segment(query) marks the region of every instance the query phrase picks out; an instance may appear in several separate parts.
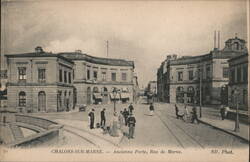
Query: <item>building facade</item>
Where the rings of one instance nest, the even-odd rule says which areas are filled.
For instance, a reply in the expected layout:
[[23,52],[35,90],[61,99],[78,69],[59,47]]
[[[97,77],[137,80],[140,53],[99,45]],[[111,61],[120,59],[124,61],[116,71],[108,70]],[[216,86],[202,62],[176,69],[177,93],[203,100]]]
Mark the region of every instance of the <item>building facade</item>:
[[80,51],[75,52],[63,53],[58,54],[73,61],[74,61],[75,65],[74,70],[74,85],[76,89],[76,99],[78,105],[87,104],[100,104],[100,103],[104,104],[109,103],[115,100],[118,102],[133,102],[135,93],[135,89],[134,84],[136,78],[134,78],[134,61],[128,61],[120,59],[103,58],[95,57],[85,54]]
[[[230,70],[229,76],[228,95],[228,101],[229,107],[234,108],[235,110],[237,101],[238,99],[238,103],[239,109],[243,110],[248,111],[249,102],[248,93],[248,53],[246,53],[240,56],[236,57],[235,57],[229,60],[229,72]],[[238,93],[236,92],[237,90],[238,92]]]
[[224,49],[220,50],[216,48],[207,54],[196,56],[189,56],[178,58],[174,55],[169,55],[166,60],[164,60],[157,72],[158,96],[160,101],[165,102],[175,103],[196,104],[200,103],[200,96],[201,98],[202,104],[221,104],[221,89],[227,85],[229,80],[228,77],[228,59],[232,58],[241,54],[247,51],[244,40],[243,40],[236,37],[227,41],[226,41]]
[[2,70],[1,68],[0,73],[0,107],[7,107],[7,88],[6,86],[8,81],[7,78],[7,70]]
[[13,108],[17,108],[18,111],[25,112],[49,112],[64,111],[68,111],[74,108],[73,95],[74,97],[73,80],[73,69],[74,63],[70,60],[64,57],[57,54],[48,53],[43,51],[41,47],[37,47],[34,52],[30,53],[18,54],[13,54],[5,55],[7,61],[8,71],[8,82],[7,86],[8,92],[8,107]]

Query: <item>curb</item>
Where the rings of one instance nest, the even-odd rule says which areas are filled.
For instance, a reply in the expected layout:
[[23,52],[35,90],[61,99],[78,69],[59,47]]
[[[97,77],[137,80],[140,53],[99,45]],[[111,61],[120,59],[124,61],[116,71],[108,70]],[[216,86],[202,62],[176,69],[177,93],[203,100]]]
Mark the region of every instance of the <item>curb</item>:
[[249,143],[249,139],[245,138],[241,136],[228,131],[224,129],[213,125],[200,119],[199,120],[200,122],[204,124],[208,125],[214,128],[215,129],[219,130],[234,136],[238,138],[239,138],[245,142]]

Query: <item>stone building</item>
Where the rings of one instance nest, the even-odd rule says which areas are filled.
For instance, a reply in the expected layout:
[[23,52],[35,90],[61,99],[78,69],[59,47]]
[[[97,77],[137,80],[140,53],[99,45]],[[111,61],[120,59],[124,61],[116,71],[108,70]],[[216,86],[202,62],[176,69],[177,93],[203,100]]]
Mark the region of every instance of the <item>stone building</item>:
[[[134,82],[133,84],[134,76],[134,61],[128,61],[120,59],[116,59],[95,57],[85,54],[78,50],[77,52],[60,53],[59,55],[67,58],[75,62],[74,79],[74,85],[76,89],[76,99],[78,105],[87,104],[97,104],[102,103],[104,104],[109,103],[114,100],[116,100],[119,102],[133,102],[134,94]],[[113,93],[115,89],[116,89],[116,93]]]
[[244,40],[235,37],[226,41],[224,49],[220,50],[217,48],[215,48],[207,54],[196,56],[186,56],[179,58],[176,57],[176,55],[169,55],[163,62],[158,70],[157,75],[158,96],[159,100],[163,102],[178,103],[183,103],[190,104],[199,103],[200,99],[200,93],[201,91],[202,104],[221,104],[221,89],[228,84],[228,59],[238,56],[247,51]]
[[154,95],[158,94],[157,93],[157,82],[155,81],[149,81],[147,89],[148,89],[148,92],[153,94]]
[[0,73],[0,107],[7,107],[7,87],[6,87],[8,79],[7,81],[7,70],[2,70],[1,68]]
[[[228,101],[229,107],[234,108],[236,108],[236,96],[238,99],[238,103],[239,109],[246,110],[247,112],[249,104],[248,95],[248,53],[246,53],[237,57],[231,58],[233,59],[228,60],[229,64],[229,76],[228,95]],[[238,94],[235,94],[235,90],[239,91],[238,92]]]
[[25,112],[47,112],[66,111],[70,110],[74,108],[73,97],[73,69],[74,63],[70,60],[64,57],[57,54],[48,53],[43,51],[41,47],[37,47],[34,52],[29,53],[15,54],[10,54],[6,55],[8,74],[8,83],[7,87],[8,91],[8,107],[13,108],[17,108],[18,111]]

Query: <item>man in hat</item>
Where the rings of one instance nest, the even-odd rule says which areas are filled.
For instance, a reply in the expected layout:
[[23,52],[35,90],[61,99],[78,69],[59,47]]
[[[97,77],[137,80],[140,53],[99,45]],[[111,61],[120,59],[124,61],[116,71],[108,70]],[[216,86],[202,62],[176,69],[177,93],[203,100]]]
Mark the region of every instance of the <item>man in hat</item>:
[[104,107],[103,110],[101,112],[101,127],[104,128],[105,126],[106,121],[105,112],[106,109]]
[[94,127],[94,111],[96,110],[92,109],[92,111],[88,114],[90,121],[90,129],[93,129]]
[[129,138],[134,138],[135,125],[136,121],[136,120],[133,114],[131,113],[128,118],[128,124],[129,130],[129,134],[128,138],[131,139]]

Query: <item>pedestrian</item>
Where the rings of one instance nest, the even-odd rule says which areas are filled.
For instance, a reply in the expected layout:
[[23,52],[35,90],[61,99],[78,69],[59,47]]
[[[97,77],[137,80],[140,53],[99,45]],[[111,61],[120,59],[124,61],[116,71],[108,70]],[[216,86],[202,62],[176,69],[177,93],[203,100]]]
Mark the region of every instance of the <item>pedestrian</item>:
[[187,121],[189,119],[189,115],[190,115],[186,105],[184,107],[184,117],[185,119],[183,120]]
[[179,110],[176,104],[175,103],[175,108],[176,118],[179,119],[179,115],[178,117]]
[[193,106],[192,110],[191,114],[192,112],[192,119],[191,123],[194,123],[195,119],[198,125],[199,123],[199,119],[198,121],[197,113],[196,106]]
[[101,127],[104,128],[106,123],[106,121],[105,110],[107,109],[103,108],[103,110],[101,112]]
[[118,137],[119,136],[118,129],[118,117],[117,112],[115,112],[113,117],[111,131],[110,130],[110,135],[114,137]]
[[136,120],[133,114],[130,114],[128,118],[128,122],[129,132],[128,139],[133,138],[134,138],[135,126]]
[[93,129],[94,127],[94,111],[96,110],[92,109],[92,111],[88,114],[90,123],[90,129]]
[[123,112],[124,120],[125,120],[125,124],[127,127],[127,121],[129,114],[129,113],[126,108],[125,108]]
[[225,108],[222,104],[220,108],[221,119],[224,120],[225,116]]
[[154,107],[152,102],[149,107],[150,112],[150,116],[153,116],[154,114]]
[[123,111],[120,111],[120,113],[118,117],[119,123],[119,127],[121,130],[124,124],[124,120]]
[[128,108],[129,110],[130,115],[131,113],[132,115],[132,113],[134,109],[133,104],[131,102]]

